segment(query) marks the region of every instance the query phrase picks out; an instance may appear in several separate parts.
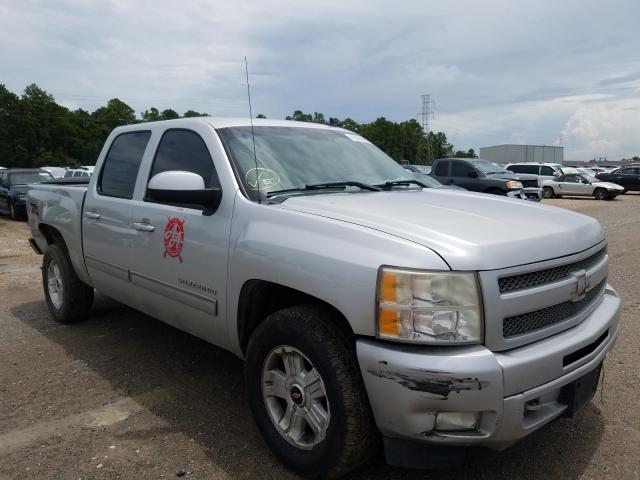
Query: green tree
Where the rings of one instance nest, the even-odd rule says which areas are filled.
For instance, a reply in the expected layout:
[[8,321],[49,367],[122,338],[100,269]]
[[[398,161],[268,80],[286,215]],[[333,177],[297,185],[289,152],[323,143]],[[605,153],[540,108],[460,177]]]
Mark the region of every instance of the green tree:
[[171,109],[166,109],[161,112],[160,117],[163,120],[177,119],[180,118],[178,113],[175,111]]
[[265,119],[267,118],[266,115],[265,115],[261,113],[260,112],[257,116],[256,114],[256,118]]
[[210,115],[206,113],[202,113],[192,110],[187,110],[183,115],[184,118],[203,117],[209,116]]

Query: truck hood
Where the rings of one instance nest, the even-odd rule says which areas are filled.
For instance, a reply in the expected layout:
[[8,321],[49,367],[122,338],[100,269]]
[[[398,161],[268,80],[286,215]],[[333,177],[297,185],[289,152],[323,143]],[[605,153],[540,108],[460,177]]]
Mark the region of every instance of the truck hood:
[[511,180],[516,180],[520,181],[529,180],[538,180],[538,176],[531,174],[520,174],[505,172],[497,173],[488,175],[488,177],[493,178],[497,178]]
[[437,253],[455,270],[492,270],[557,258],[585,250],[603,241],[604,233],[600,224],[592,218],[563,209],[526,201],[485,194],[442,189],[427,189],[410,191],[322,194],[290,197],[280,204],[279,208],[321,216],[370,228],[411,241],[429,248]]

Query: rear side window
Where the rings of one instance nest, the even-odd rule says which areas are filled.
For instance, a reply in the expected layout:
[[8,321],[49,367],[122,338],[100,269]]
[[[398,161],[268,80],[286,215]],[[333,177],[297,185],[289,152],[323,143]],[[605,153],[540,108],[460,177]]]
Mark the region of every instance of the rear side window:
[[143,155],[151,134],[149,131],[135,131],[137,132],[124,133],[115,138],[107,154],[98,184],[98,192],[102,195],[127,199],[132,199],[136,181]]
[[453,161],[451,168],[451,177],[468,177],[470,173],[475,172],[474,168],[465,162],[457,161]]
[[438,162],[436,166],[434,175],[437,176],[448,176],[449,162],[447,161],[441,161],[443,162]]
[[164,134],[158,147],[149,179],[158,174],[167,171],[186,171],[198,174],[203,177],[205,188],[218,187],[219,183],[213,162],[206,145],[198,134],[189,130],[168,130]]
[[505,168],[515,173],[527,173],[525,169],[526,166],[522,165],[511,165]]

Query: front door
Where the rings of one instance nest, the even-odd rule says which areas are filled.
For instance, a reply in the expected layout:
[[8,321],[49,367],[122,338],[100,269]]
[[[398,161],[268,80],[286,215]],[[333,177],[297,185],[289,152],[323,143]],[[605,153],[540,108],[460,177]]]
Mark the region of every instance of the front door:
[[[134,233],[131,266],[131,279],[137,298],[138,307],[146,313],[215,344],[222,345],[227,341],[226,330],[226,290],[228,246],[233,204],[233,192],[223,192],[223,200],[218,210],[211,215],[203,215],[203,209],[193,205],[167,204],[154,203],[146,197],[146,184],[140,197],[133,202],[132,211]],[[170,129],[165,131],[160,139],[146,183],[158,173],[178,170],[196,173],[203,178],[205,187],[220,187],[211,151],[203,139],[211,136],[210,130],[199,133],[195,130],[181,129]],[[216,159],[219,163],[225,159]]]
[[92,184],[87,192],[82,214],[83,238],[83,250],[87,269],[94,287],[101,292],[131,306],[135,306],[135,298],[130,284],[128,271],[133,237],[131,226],[131,204],[137,177],[145,150],[151,135],[150,131],[134,131],[120,134],[114,139],[102,164],[97,182]]

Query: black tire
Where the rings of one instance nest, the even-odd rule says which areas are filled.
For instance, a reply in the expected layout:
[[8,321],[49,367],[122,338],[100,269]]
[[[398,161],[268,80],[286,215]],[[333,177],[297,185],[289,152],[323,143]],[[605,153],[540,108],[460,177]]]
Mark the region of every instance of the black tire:
[[14,205],[11,201],[8,202],[9,212],[9,217],[13,220],[18,220],[18,216]]
[[[44,254],[42,269],[42,279],[46,302],[53,318],[59,323],[73,323],[87,318],[91,310],[94,294],[94,289],[84,283],[77,277],[65,248],[55,245],[49,245]],[[62,288],[61,298],[57,302],[53,302],[49,287],[50,267],[54,261],[59,270]]]
[[607,199],[608,195],[607,191],[601,188],[597,188],[594,192],[593,195],[596,200],[603,200]]
[[[337,315],[328,308],[314,305],[302,305],[281,310],[271,315],[259,325],[251,337],[246,354],[245,375],[249,402],[256,422],[267,443],[276,456],[286,465],[304,476],[312,478],[333,478],[341,476],[365,463],[374,453],[379,444],[379,433],[375,427],[356,356],[353,338],[348,338],[330,318]],[[310,449],[304,450],[290,443],[278,432],[269,415],[262,393],[262,373],[265,361],[272,351],[282,345],[291,346],[303,353],[322,377],[330,410],[330,417],[325,437]]]
[[555,197],[555,194],[553,188],[549,187],[544,187],[542,193],[542,197],[546,199],[550,199]]

